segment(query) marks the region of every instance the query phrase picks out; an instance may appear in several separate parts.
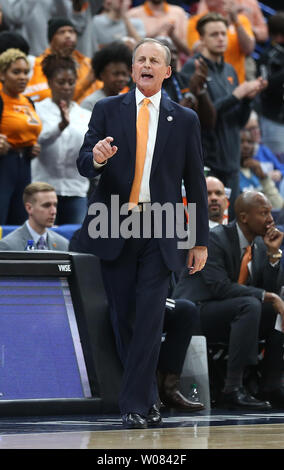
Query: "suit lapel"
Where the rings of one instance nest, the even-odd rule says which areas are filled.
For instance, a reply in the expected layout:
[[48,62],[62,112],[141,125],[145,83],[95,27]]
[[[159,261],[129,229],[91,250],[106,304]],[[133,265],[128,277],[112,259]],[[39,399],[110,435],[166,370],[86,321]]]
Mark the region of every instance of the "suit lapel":
[[237,281],[239,274],[241,261],[240,244],[237,230],[236,223],[232,223],[232,224],[227,226],[227,230],[226,231],[229,244],[232,262],[232,270],[233,276]]
[[49,250],[55,250],[57,247],[56,240],[54,234],[52,230],[47,230],[47,245]]
[[24,251],[27,245],[27,241],[29,240],[33,240],[33,238],[27,227],[26,223],[24,223],[22,227],[20,229],[21,233],[20,233],[23,245],[23,249]]
[[257,281],[256,276],[257,269],[256,271],[256,266],[260,266],[261,265],[261,261],[260,257],[261,255],[261,251],[258,246],[255,239],[252,248],[252,252],[251,271],[249,280],[249,284],[252,285],[256,285]]
[[136,148],[136,108],[135,93],[135,89],[128,93],[127,93],[121,103],[121,121],[123,125],[130,152],[130,157],[134,157],[129,160],[133,163],[133,169],[135,164]]
[[168,138],[171,132],[175,125],[175,116],[174,107],[170,99],[164,95],[163,91],[162,93],[160,105],[159,118],[157,132],[156,141],[154,151],[152,164],[151,171],[151,176],[152,176],[157,166],[161,156],[162,155]]

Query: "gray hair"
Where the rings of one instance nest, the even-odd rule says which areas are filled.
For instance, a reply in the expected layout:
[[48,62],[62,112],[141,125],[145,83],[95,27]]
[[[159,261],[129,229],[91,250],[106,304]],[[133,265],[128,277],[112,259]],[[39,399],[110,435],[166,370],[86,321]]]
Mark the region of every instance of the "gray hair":
[[153,38],[145,38],[143,39],[137,43],[133,51],[132,59],[132,63],[134,63],[134,61],[137,49],[143,44],[146,43],[151,43],[160,45],[164,50],[165,54],[165,61],[167,66],[169,66],[171,63],[171,53],[169,47],[157,39]]

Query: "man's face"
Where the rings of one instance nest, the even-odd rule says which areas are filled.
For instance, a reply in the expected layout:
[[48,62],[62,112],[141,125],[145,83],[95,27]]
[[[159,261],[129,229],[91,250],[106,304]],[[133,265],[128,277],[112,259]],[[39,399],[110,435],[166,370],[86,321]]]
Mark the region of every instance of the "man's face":
[[77,38],[77,34],[75,30],[72,26],[67,26],[67,25],[59,28],[51,39],[50,44],[52,51],[64,57],[69,57],[76,48]]
[[161,89],[164,78],[169,78],[171,74],[171,67],[166,65],[166,55],[163,46],[156,43],[148,43],[143,43],[136,51],[132,68],[132,77],[138,88],[145,96],[149,97],[154,95]]
[[254,150],[254,142],[251,135],[250,131],[246,130],[242,130],[240,136],[241,134],[241,164],[243,164],[243,161],[249,158],[253,158]]
[[261,141],[261,133],[258,121],[257,119],[251,118],[248,122],[245,127],[246,130],[250,131],[252,139],[255,143],[260,143]]
[[226,25],[221,21],[214,21],[207,23],[204,27],[204,31],[201,40],[202,45],[208,50],[210,54],[217,55],[215,56],[221,55],[226,51],[228,42]]
[[217,180],[218,179],[209,176],[206,180],[208,197],[208,211],[210,220],[218,221],[223,219],[224,212],[227,207],[228,200],[227,199],[224,186],[221,181]]
[[245,215],[245,220],[247,227],[250,231],[253,237],[259,236],[263,237],[266,233],[268,227],[274,222],[271,213],[272,206],[264,196],[259,195],[256,203],[252,205],[248,211]]
[[33,198],[32,202],[27,202],[25,206],[27,211],[29,215],[29,219],[34,227],[42,229],[52,227],[55,221],[57,210],[57,197],[55,191],[42,191],[35,194]]

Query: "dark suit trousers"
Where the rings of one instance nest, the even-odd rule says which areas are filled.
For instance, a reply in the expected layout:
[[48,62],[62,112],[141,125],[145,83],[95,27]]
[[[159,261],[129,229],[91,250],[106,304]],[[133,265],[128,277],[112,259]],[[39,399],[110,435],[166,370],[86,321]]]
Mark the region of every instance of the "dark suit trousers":
[[187,350],[193,334],[197,334],[200,330],[199,313],[195,304],[185,299],[177,299],[175,302],[175,307],[166,307],[163,330],[165,334],[165,337],[161,347],[158,368],[162,373],[170,373],[180,376],[181,374]]
[[248,296],[246,297],[239,297],[217,301],[212,301],[205,303],[200,306],[200,314],[202,331],[206,337],[208,342],[223,342],[228,343],[229,347],[228,352],[228,370],[238,372],[243,371],[246,366],[256,364],[258,352],[258,343],[259,339],[265,339],[265,355],[263,363],[263,374],[266,376],[280,376],[283,371],[283,349],[284,335],[274,329],[276,318],[276,313],[270,303],[262,303],[257,298]]
[[116,340],[116,345],[124,370],[119,399],[119,405],[121,414],[132,412],[147,415],[150,408],[158,399],[158,394],[156,380],[156,371],[161,344],[165,307],[169,284],[170,272],[163,260],[157,239],[130,238],[126,241],[120,256],[113,261],[101,261],[103,279],[110,308],[111,320]]

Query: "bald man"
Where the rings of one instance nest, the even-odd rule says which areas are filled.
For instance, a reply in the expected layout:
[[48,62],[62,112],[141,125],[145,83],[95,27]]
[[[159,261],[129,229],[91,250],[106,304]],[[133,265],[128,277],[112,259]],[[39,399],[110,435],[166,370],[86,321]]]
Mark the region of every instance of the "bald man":
[[[265,196],[261,193],[250,191],[240,195],[237,199],[235,205],[236,220],[226,225],[219,225],[210,231],[208,260],[203,271],[194,275],[189,281],[185,273],[182,274],[174,294],[174,298],[187,298],[199,305],[202,329],[208,342],[228,342],[228,356],[226,377],[221,403],[232,408],[259,410],[269,410],[271,406],[284,408],[284,389],[281,385],[283,370],[283,347],[284,337],[283,333],[275,330],[277,312],[282,316],[282,331],[284,331],[284,303],[278,294],[283,283],[283,273],[280,261],[282,254],[280,248],[284,234],[276,228],[271,213],[271,205]],[[245,390],[243,380],[244,372],[248,366],[258,364],[258,341],[265,338],[265,354],[262,363],[262,378],[259,389],[259,399],[251,395]],[[252,249],[252,259],[248,266],[248,279],[241,284],[239,278],[241,261],[249,245]]]
[[224,214],[228,204],[228,200],[225,192],[225,188],[223,183],[217,178],[209,175],[206,179],[206,183],[208,196],[208,205],[209,227],[212,228],[223,223],[224,218]]

